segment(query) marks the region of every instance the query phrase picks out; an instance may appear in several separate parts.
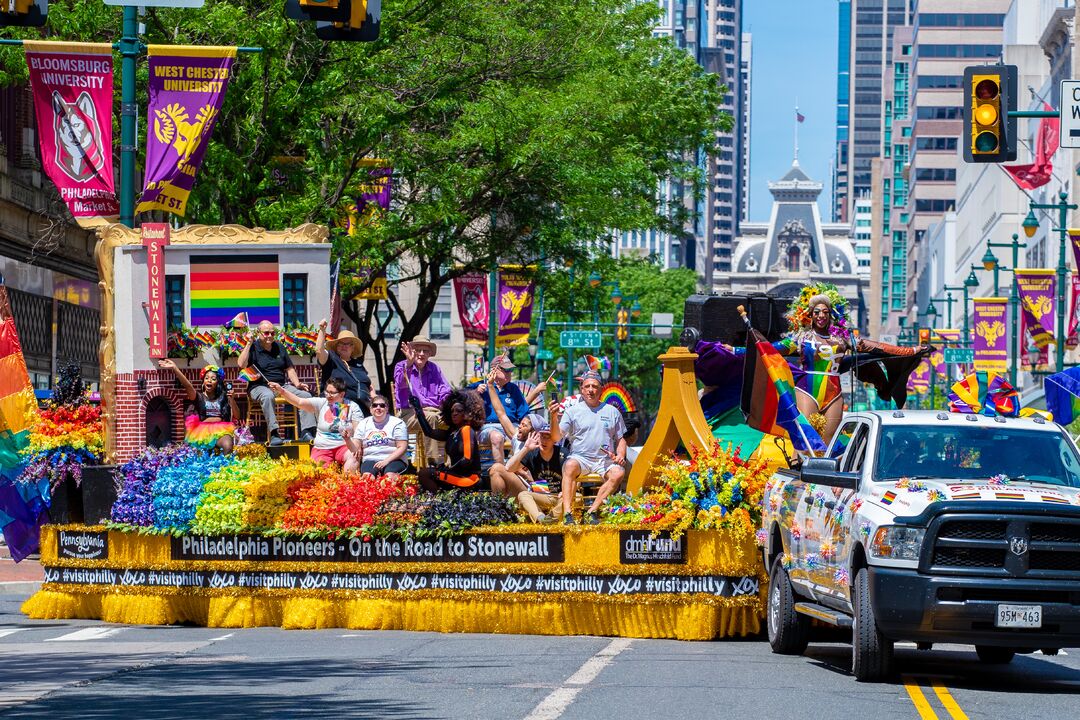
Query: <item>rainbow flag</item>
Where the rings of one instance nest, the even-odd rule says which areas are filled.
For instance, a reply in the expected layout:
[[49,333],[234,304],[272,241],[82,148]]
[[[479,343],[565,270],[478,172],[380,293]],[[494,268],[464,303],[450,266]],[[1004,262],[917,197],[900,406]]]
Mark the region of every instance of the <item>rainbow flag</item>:
[[600,358],[590,355],[585,355],[583,359],[584,359],[589,369],[596,372],[610,373],[611,367],[610,360],[605,356]]
[[228,329],[247,328],[249,324],[248,312],[240,312],[228,322],[223,325]]
[[826,446],[819,434],[799,411],[796,402],[791,367],[777,349],[756,330],[752,328],[748,331],[743,373],[741,406],[749,426],[767,434],[790,439],[796,450],[807,451],[824,451]]
[[17,562],[39,549],[39,531],[47,516],[49,490],[47,481],[42,485],[16,482],[24,467],[19,453],[28,443],[30,422],[37,410],[37,404],[24,359],[6,289],[0,277],[0,527],[13,559]]
[[240,320],[246,321],[249,317],[257,322],[266,320],[279,325],[281,318],[280,274],[277,255],[239,255],[192,255],[190,259],[191,303],[191,325],[196,326],[234,326]]
[[636,411],[636,407],[628,389],[620,383],[612,381],[602,386],[600,392],[600,402],[612,405],[622,413],[627,414],[632,413]]
[[948,395],[950,411],[965,414],[983,414],[989,416],[999,415],[1009,417],[1016,417],[1020,413],[1018,392],[1007,382],[1004,376],[992,371],[978,371],[969,375],[964,379],[953,384]]
[[261,375],[257,369],[251,365],[240,370],[238,374],[238,377],[250,383],[259,379]]
[[214,334],[207,330],[196,331],[194,338],[202,347],[208,347],[213,346],[216,342],[216,338]]

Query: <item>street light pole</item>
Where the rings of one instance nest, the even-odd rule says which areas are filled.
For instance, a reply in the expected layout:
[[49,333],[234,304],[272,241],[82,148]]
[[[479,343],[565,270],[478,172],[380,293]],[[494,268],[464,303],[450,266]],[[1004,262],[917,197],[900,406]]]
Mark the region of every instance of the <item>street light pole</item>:
[[[962,292],[963,300],[962,310],[963,312],[963,326],[962,343],[966,346],[970,344],[969,321],[969,317],[967,309],[968,303],[968,288],[966,280],[965,283],[958,287],[945,285],[944,288],[947,292],[958,291]],[[951,304],[950,306],[950,316],[951,314]]]
[[[1058,210],[1058,226],[1056,230],[1059,235],[1059,256],[1057,268],[1057,333],[1055,347],[1056,372],[1061,372],[1064,368],[1065,338],[1065,318],[1066,314],[1065,299],[1065,284],[1068,272],[1066,260],[1067,214],[1069,210],[1077,209],[1078,205],[1068,203],[1068,194],[1064,192],[1059,192],[1059,203],[1049,204],[1030,203],[1031,210]],[[1031,237],[1037,227],[1037,222],[1033,215],[1030,211],[1023,224],[1026,233]],[[1035,228],[1030,225],[1030,220],[1035,220]]]
[[[936,371],[931,354],[927,360],[930,366],[930,409],[936,409]],[[933,342],[933,335],[936,325],[937,311],[931,299],[924,313],[928,320],[930,332],[930,337],[931,345]]]
[[[1009,298],[1011,331],[1011,351],[1010,384],[1015,388],[1017,384],[1018,368],[1020,364],[1019,331],[1019,301],[1018,284],[1015,273],[1019,263],[1019,250],[1028,246],[1018,240],[1018,234],[1014,233],[1009,243],[996,243],[988,240],[988,247],[983,259],[983,266],[994,271],[995,297],[998,293],[998,274],[1001,269],[1012,273]],[[992,247],[1012,248],[1012,268],[1002,268],[991,250]]]

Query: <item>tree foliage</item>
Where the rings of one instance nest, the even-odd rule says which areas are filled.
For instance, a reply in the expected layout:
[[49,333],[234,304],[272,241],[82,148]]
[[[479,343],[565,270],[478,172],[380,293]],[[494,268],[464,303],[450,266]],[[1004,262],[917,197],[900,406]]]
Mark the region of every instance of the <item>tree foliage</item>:
[[[699,181],[699,151],[712,152],[718,131],[731,129],[731,119],[719,111],[724,88],[668,39],[652,37],[659,13],[655,4],[607,0],[383,0],[381,37],[376,43],[325,43],[315,38],[313,25],[284,19],[280,2],[260,0],[208,0],[202,10],[149,9],[144,17],[147,43],[262,46],[263,54],[241,56],[189,204],[187,222],[279,228],[310,221],[336,225],[365,175],[364,159],[383,158],[395,168],[392,210],[354,234],[335,233],[334,245],[346,281],[362,268],[394,265],[388,305],[401,320],[400,340],[422,332],[442,288],[457,275],[503,262],[529,264],[542,257],[556,265],[602,252],[613,229],[681,228],[681,210],[658,206],[656,188],[662,179],[692,187]],[[93,0],[52,0],[45,34],[51,39],[113,41],[119,36],[120,10]],[[375,302],[345,303],[362,339],[377,353],[379,384],[387,385],[387,369],[401,354],[378,322]],[[4,49],[2,83],[26,78],[21,51]],[[398,286],[411,281],[419,285],[416,306],[402,302]],[[145,103],[145,62],[138,86]],[[24,37],[41,37],[41,31],[21,31]]]

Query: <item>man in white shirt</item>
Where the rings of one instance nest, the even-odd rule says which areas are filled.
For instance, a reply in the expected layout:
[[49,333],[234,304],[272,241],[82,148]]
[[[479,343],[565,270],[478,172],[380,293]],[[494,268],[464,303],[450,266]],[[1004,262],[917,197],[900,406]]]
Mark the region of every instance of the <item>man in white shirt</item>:
[[604,480],[594,501],[584,514],[584,521],[589,524],[599,524],[599,519],[596,513],[606,498],[619,487],[625,475],[626,450],[625,427],[621,414],[615,407],[601,402],[599,397],[601,382],[598,372],[590,371],[581,376],[581,401],[564,410],[557,401],[550,406],[553,443],[565,439],[571,452],[562,465],[564,518],[565,524],[573,524],[572,505],[578,477],[583,474],[596,474]]

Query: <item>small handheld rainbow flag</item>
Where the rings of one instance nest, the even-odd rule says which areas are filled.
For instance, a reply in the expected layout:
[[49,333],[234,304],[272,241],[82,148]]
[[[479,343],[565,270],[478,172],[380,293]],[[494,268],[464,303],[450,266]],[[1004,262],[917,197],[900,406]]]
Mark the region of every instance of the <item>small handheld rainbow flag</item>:
[[474,359],[473,370],[473,374],[475,377],[482,378],[483,376],[483,369],[484,365],[482,356],[478,355]]
[[257,369],[253,366],[248,366],[240,370],[238,377],[248,382],[256,381],[261,378],[261,375]]
[[[318,333],[305,330],[299,330],[294,333],[293,337],[299,342],[307,343],[313,346],[316,342],[318,337]],[[328,340],[333,339],[329,334],[327,337]]]
[[584,359],[589,369],[596,372],[605,372],[609,373],[611,369],[611,364],[609,359],[605,356],[600,358],[590,355],[585,355]]
[[224,327],[231,328],[246,328],[249,324],[248,313],[244,311],[239,313],[226,323]]

